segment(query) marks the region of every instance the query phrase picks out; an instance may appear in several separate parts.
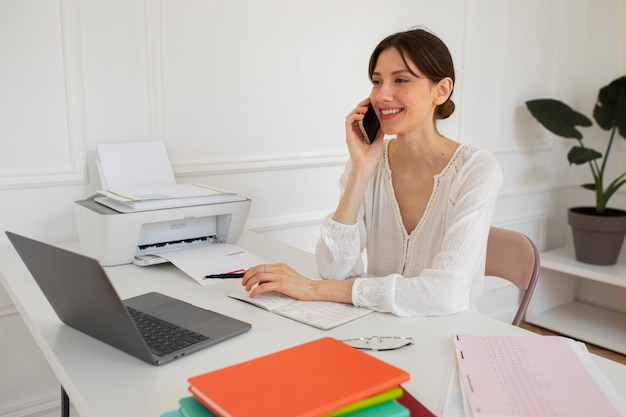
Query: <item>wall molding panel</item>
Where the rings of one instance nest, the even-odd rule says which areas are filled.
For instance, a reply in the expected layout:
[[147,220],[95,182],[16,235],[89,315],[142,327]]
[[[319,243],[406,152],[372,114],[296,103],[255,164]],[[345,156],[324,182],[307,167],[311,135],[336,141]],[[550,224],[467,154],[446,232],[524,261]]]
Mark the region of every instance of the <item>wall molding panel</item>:
[[296,229],[313,225],[319,225],[321,222],[331,211],[320,211],[318,212],[302,213],[294,215],[259,219],[248,222],[247,229],[256,233],[263,233],[287,229]]
[[67,103],[69,142],[69,147],[75,179],[82,182],[86,182],[87,168],[85,142],[86,144],[86,127],[83,78],[82,73],[82,55],[80,29],[79,0],[61,0],[61,20],[65,76]]
[[348,152],[334,152],[336,153],[312,154],[288,154],[271,157],[262,157],[251,159],[244,159],[225,162],[222,160],[195,162],[181,162],[173,164],[173,169],[176,176],[181,177],[205,175],[209,175],[249,173],[259,172],[263,171],[267,172],[298,169],[304,169],[324,167],[344,167],[349,157]]
[[162,33],[162,0],[145,1],[146,48],[148,109],[149,129],[149,136],[150,140],[159,141],[165,141],[165,110],[163,90],[163,56]]
[[[562,15],[556,1],[544,6],[555,12],[549,20],[538,20],[535,24],[539,25],[537,33],[544,34],[547,45],[545,49],[538,51],[536,55],[528,51],[519,35],[518,25],[521,21],[526,22],[521,16],[529,16],[535,13],[529,5],[516,3],[498,2],[498,32],[503,35],[499,37],[497,55],[496,91],[500,94],[496,94],[494,107],[496,113],[494,130],[496,134],[494,141],[494,154],[503,153],[544,150],[552,148],[548,135],[543,132],[541,136],[527,135],[528,131],[524,123],[532,118],[526,110],[525,105],[526,99],[535,98],[522,93],[525,87],[533,87],[516,83],[508,78],[512,72],[506,65],[511,62],[518,62],[517,57],[522,55],[529,58],[531,64],[537,60],[541,60],[541,54],[549,56],[551,61],[546,63],[543,71],[546,77],[539,79],[532,79],[533,83],[541,84],[541,90],[547,90],[546,95],[552,96],[556,88],[557,60],[560,56],[558,34],[562,20]],[[517,139],[517,143],[509,143],[501,140],[508,137]],[[517,106],[512,107],[510,102],[515,96],[519,97]],[[545,37],[545,31],[552,32]],[[514,40],[513,47],[510,40]],[[511,53],[515,58],[511,59]]]
[[35,168],[15,170],[0,170],[0,189],[10,189],[87,183],[87,168],[85,144],[85,124],[84,93],[82,71],[82,58],[80,42],[80,23],[78,7],[78,0],[60,0],[59,4],[61,41],[65,100],[67,137],[57,138],[62,141],[59,146],[65,148],[67,152],[63,159],[51,168],[43,169]]

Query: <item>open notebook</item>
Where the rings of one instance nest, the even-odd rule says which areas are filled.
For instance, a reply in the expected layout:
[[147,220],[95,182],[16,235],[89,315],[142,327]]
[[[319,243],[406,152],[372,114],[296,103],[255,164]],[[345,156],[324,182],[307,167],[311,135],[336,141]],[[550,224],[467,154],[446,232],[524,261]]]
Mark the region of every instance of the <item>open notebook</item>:
[[360,307],[356,307],[350,304],[322,301],[300,301],[280,293],[275,292],[263,293],[252,298],[244,288],[233,293],[229,294],[229,297],[247,302],[272,312],[309,325],[324,330],[333,328],[364,316],[374,311]]

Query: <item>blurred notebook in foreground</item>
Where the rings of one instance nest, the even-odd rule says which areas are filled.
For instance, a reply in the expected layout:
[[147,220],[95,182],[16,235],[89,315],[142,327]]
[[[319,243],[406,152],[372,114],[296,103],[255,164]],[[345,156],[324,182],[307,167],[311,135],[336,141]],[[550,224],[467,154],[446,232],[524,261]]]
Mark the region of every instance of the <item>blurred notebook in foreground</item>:
[[197,399],[220,416],[245,417],[271,416],[276,417],[318,417],[395,387],[411,378],[407,372],[332,338],[322,338],[228,367],[189,378],[189,389]]
[[518,417],[566,416],[573,417],[602,416],[609,417],[626,416],[626,402],[596,365],[583,343],[559,336],[488,336],[455,334],[453,338],[456,352],[461,390],[472,416],[477,417],[505,416]]

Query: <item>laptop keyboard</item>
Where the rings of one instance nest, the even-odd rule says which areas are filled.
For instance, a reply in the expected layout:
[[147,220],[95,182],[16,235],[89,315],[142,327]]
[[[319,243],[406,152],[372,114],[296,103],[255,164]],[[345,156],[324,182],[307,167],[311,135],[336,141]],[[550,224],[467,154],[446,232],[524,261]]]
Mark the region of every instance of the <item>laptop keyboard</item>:
[[153,353],[160,357],[208,339],[208,337],[144,313],[131,307],[127,307],[130,314],[137,327]]

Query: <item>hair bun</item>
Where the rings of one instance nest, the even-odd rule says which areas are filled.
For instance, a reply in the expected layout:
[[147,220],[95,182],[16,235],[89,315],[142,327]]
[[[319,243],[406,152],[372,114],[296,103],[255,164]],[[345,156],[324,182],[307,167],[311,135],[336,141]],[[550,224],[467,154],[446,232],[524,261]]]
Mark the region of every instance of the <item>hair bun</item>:
[[454,111],[455,110],[455,106],[454,102],[450,99],[447,100],[447,101],[437,107],[435,113],[435,118],[438,119],[445,119],[449,117]]

